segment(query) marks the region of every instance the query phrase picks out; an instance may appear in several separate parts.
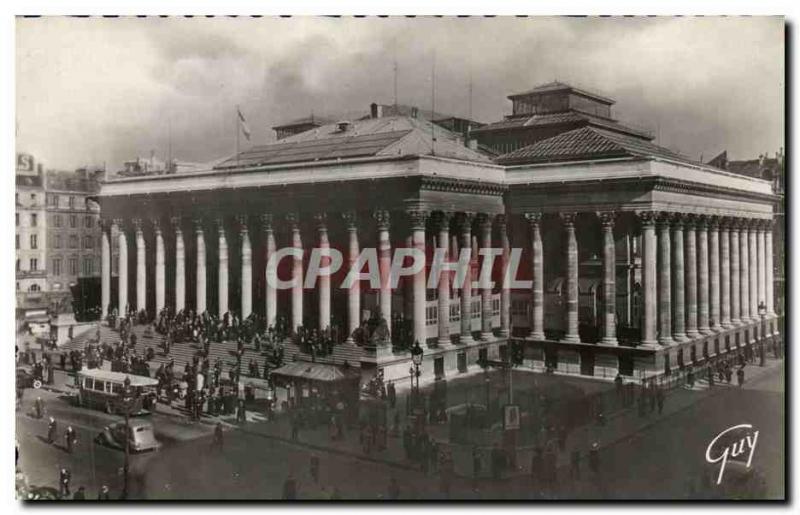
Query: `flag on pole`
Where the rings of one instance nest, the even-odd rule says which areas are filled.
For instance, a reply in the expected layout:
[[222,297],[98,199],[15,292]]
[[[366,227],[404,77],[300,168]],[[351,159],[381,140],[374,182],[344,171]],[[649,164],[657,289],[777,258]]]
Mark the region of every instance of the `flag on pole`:
[[248,141],[250,140],[250,131],[247,125],[246,120],[238,106],[237,107],[237,111],[240,124],[240,129],[241,127],[242,132]]

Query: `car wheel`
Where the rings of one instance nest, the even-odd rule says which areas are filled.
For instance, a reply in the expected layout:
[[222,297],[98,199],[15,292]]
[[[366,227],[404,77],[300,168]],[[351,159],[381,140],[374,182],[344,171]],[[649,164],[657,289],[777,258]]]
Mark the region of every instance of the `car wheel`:
[[40,389],[42,386],[42,381],[35,379],[32,384],[33,388],[36,389]]

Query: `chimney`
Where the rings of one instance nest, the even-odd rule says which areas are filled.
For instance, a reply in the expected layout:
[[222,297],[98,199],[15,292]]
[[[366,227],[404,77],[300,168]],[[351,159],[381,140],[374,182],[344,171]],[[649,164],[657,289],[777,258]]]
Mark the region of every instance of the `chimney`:
[[371,118],[375,119],[378,118],[382,118],[384,115],[384,111],[383,106],[376,103],[371,103],[370,108]]
[[340,132],[345,132],[349,130],[351,123],[350,121],[341,121],[337,122],[337,131]]
[[418,116],[418,108],[416,107],[411,107],[411,117],[416,119]]

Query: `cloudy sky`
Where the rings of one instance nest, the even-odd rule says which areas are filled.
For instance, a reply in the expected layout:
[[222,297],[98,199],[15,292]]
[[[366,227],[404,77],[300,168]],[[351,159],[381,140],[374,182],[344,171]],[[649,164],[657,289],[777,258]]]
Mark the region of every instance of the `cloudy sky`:
[[365,110],[372,101],[392,103],[394,94],[393,62],[398,64],[398,102],[430,109],[432,64],[435,56],[437,111],[466,117],[470,112],[469,85],[472,80],[472,117],[485,122],[498,120],[511,111],[506,95],[557,79],[616,98],[614,113],[619,119],[653,130],[660,144],[706,160],[726,148],[730,158],[753,158],[784,146],[784,46],[782,18],[387,18],[345,19],[323,18],[146,18],[105,19],[57,18],[17,19],[16,97],[17,150],[32,153],[48,167],[65,169],[106,162],[110,170],[118,169],[124,160],[151,153],[164,158],[171,140],[172,156],[185,161],[206,162],[225,157],[235,150],[235,106],[239,104],[251,127],[254,144],[275,140],[271,126],[299,117]]

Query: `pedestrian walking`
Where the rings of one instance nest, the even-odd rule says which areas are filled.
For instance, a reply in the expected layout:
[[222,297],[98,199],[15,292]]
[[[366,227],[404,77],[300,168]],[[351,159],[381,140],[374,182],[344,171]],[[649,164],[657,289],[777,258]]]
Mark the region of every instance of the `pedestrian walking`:
[[110,500],[109,490],[108,486],[104,484],[105,485],[102,485],[98,493],[98,495],[97,499],[100,500]]
[[594,442],[591,447],[589,455],[589,465],[592,472],[596,477],[599,472],[599,446],[597,442]]
[[665,400],[665,396],[663,390],[664,389],[658,388],[656,394],[658,409],[658,413],[660,416],[663,410]]
[[65,468],[61,468],[59,472],[59,497],[63,499],[71,495],[70,486],[71,474],[69,470]]
[[223,450],[223,428],[221,422],[217,422],[216,427],[215,425],[214,435],[213,439],[212,446],[220,450]]
[[73,446],[77,443],[77,437],[74,430],[71,426],[68,426],[65,433],[65,445],[68,453],[72,454],[73,450]]
[[47,444],[53,444],[55,440],[57,433],[57,423],[55,419],[51,416],[49,420],[48,429]]
[[745,375],[744,371],[744,367],[740,367],[737,371],[737,382],[739,387],[742,387],[744,382],[744,375]]
[[86,500],[85,491],[85,487],[81,486],[80,486],[73,496],[73,500]]
[[482,464],[480,451],[478,447],[474,446],[472,450],[473,472],[473,478],[476,479],[480,477],[482,469]]
[[35,401],[34,406],[35,418],[39,419],[43,418],[44,414],[44,404],[41,398],[42,397],[37,397]]
[[387,491],[387,495],[389,500],[396,500],[400,498],[400,490],[399,485],[395,477],[391,476]]

